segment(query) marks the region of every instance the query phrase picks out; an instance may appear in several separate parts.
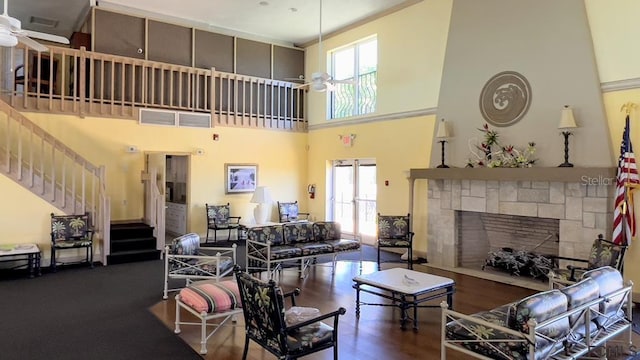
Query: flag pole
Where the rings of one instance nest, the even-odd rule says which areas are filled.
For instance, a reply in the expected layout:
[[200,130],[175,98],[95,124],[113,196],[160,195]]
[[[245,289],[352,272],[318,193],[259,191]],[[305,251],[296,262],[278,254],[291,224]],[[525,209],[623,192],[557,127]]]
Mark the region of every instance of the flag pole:
[[[627,239],[627,223],[626,218],[629,206],[633,206],[632,199],[630,205],[630,199],[629,192],[637,185],[630,182],[630,168],[626,160],[624,163],[624,168],[622,171],[626,172],[624,188],[624,198],[621,211],[623,217],[622,226],[622,233],[624,237],[624,244],[620,244],[628,247],[631,239]],[[630,143],[630,113],[637,107],[637,104],[632,102],[627,102],[621,106],[621,111],[625,112],[625,139],[622,140],[627,144]],[[633,237],[634,233],[631,233],[631,237]],[[627,127],[628,122],[629,126]]]

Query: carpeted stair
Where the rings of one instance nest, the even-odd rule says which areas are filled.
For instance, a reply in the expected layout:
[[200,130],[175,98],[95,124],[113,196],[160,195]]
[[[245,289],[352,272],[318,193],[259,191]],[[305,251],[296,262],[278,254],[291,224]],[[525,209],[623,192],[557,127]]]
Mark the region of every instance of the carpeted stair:
[[108,265],[134,262],[160,259],[161,251],[156,249],[156,238],[153,234],[154,228],[146,224],[139,222],[132,222],[128,223],[115,223],[111,225],[111,240],[110,255],[106,256]]

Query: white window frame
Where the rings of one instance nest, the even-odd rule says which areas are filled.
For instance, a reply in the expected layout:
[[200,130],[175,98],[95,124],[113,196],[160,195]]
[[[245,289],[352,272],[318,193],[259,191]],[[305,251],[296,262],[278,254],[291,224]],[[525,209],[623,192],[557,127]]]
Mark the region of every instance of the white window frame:
[[[359,40],[348,45],[336,48],[328,52],[328,57],[327,61],[330,69],[330,75],[332,79],[341,80],[335,78],[335,58],[336,54],[349,49],[353,49],[354,53],[354,60],[353,79],[357,79],[361,76],[359,67],[360,61],[360,45],[368,43],[372,41],[376,41],[376,52],[378,51],[377,40],[377,34],[369,37]],[[374,113],[377,106],[377,87],[374,94],[375,101],[373,108],[369,111],[361,113],[361,107],[359,106],[361,94],[361,90],[359,82],[357,80],[354,85],[354,95],[352,101],[353,112],[351,114],[340,117],[334,117],[335,95],[335,91],[331,91],[327,97],[327,119],[330,120],[340,119]],[[375,77],[377,82],[378,61],[376,61]],[[343,84],[337,84],[333,86],[338,87]]]

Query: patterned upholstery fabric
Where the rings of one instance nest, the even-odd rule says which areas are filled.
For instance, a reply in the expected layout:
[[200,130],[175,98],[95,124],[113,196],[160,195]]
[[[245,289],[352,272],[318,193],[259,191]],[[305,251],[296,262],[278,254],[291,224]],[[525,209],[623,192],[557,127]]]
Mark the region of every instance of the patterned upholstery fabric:
[[306,222],[298,222],[294,223],[288,223],[283,225],[283,227],[285,242],[301,249],[303,256],[318,255],[334,252],[334,247],[328,242],[315,242],[313,235],[313,227],[312,223]]
[[600,234],[593,244],[588,259],[577,259],[558,257],[560,259],[576,261],[586,263],[586,267],[580,267],[570,266],[565,269],[552,269],[549,274],[557,283],[569,284],[573,283],[581,279],[586,271],[606,266],[610,266],[616,269],[620,269],[621,267],[626,247],[621,245],[614,244],[606,240]]
[[270,242],[273,246],[282,245],[284,244],[283,227],[281,226],[265,226],[263,227],[255,227],[251,228],[247,231],[247,235],[248,239],[264,243]]
[[223,228],[229,226],[230,204],[224,205],[207,205],[207,215],[209,224],[214,224],[218,226],[218,228]]
[[199,313],[204,312],[208,314],[236,309],[241,307],[241,302],[237,282],[233,280],[228,280],[217,282],[214,280],[204,280],[191,283],[189,286],[181,290],[179,299],[183,303],[191,307]]
[[341,240],[341,231],[340,224],[336,222],[330,221],[322,221],[313,223],[313,231],[314,237],[316,241],[337,240]]
[[348,251],[352,250],[356,250],[360,248],[360,244],[357,240],[341,239],[339,240],[329,240],[324,242],[328,244],[332,247],[334,253],[335,252]]
[[[544,292],[538,293],[525,298],[513,305],[513,311],[509,315],[508,324],[510,328],[527,333],[529,330],[528,320],[535,319],[538,324],[548,319],[567,311],[568,305],[566,296],[558,290],[550,290]],[[568,317],[543,327],[536,327],[536,332],[545,336],[555,339],[564,339],[568,334],[570,329]],[[563,346],[562,340],[554,343],[547,339],[536,335],[536,345],[537,353],[543,353],[547,351],[555,352]]]
[[[584,279],[589,278],[595,280],[598,284],[600,296],[605,296],[617,290],[621,289],[624,285],[624,281],[620,272],[617,270],[609,266],[605,266],[600,268],[588,271],[583,276]],[[624,317],[623,305],[626,298],[623,294],[610,298],[610,301],[601,303],[599,310],[603,315],[597,318],[596,321],[599,325],[606,326],[611,322],[615,321],[620,317]]]
[[[463,343],[464,347],[491,358],[504,360],[511,359],[521,360],[527,358],[522,354],[526,354],[527,348],[526,344],[517,342],[480,342],[474,341],[479,337],[486,340],[499,339],[515,339],[515,337],[503,332],[470,322],[466,320],[458,320],[447,323],[446,330],[446,335],[448,339],[463,340],[470,340]],[[514,302],[491,310],[473,314],[472,317],[484,320],[493,324],[505,327],[507,326],[508,315],[512,310]],[[501,353],[508,354],[509,357],[505,357]]]
[[84,246],[89,246],[92,242],[92,232],[89,226],[89,217],[87,214],[77,215],[65,215],[57,216],[52,213],[51,229],[51,233],[53,245],[57,248],[64,248]]
[[309,213],[303,213],[299,212],[299,207],[297,201],[293,202],[278,202],[279,218],[282,223],[294,221],[298,221],[300,217],[304,217],[304,219],[308,219]]
[[230,240],[231,236],[231,231],[234,229],[239,230],[241,217],[234,216],[230,216],[230,204],[228,203],[224,205],[213,205],[205,204],[207,219],[207,233],[206,242],[209,242],[209,234],[211,230],[213,230],[215,242],[217,239],[217,230],[228,230],[227,240]]
[[[569,309],[576,308],[598,298],[599,296],[599,288],[597,282],[589,278],[587,278],[579,282],[561,289],[561,292],[566,296]],[[584,312],[580,312],[569,316],[569,321],[572,331],[570,338],[570,340],[579,341],[586,335]],[[597,329],[596,323],[594,322],[590,325],[589,329],[591,333],[595,333]],[[597,310],[597,305],[596,307],[592,310]]]
[[[306,326],[296,329],[288,328],[285,321],[285,311],[283,294],[281,288],[277,287],[273,281],[265,282],[251,276],[244,272],[236,271],[236,277],[243,306],[246,330],[246,342],[253,340],[280,358],[294,358],[335,346],[337,339],[337,329],[321,322],[319,326]],[[337,312],[334,319],[337,326]],[[248,346],[245,346],[245,359]],[[338,350],[334,348],[336,356]]]
[[378,269],[380,269],[380,249],[385,247],[390,248],[406,248],[408,253],[408,266],[411,270],[413,265],[412,240],[414,234],[410,230],[410,214],[404,215],[382,215],[378,212],[377,217],[377,259]]
[[[222,275],[235,266],[233,259],[228,256],[223,256],[220,260],[219,267],[216,262],[209,259],[169,258],[169,270],[172,275],[189,275],[210,276],[217,273],[218,266]],[[189,233],[173,239],[171,243],[170,252],[173,255],[181,255],[190,256],[203,255],[200,251],[200,238],[198,234],[193,233]]]
[[93,268],[93,238],[94,232],[90,225],[90,218],[88,213],[75,215],[56,215],[51,212],[51,268],[54,273],[58,264],[64,264],[57,260],[57,252],[62,250],[84,248],[85,250],[85,259],[79,262],[87,263]]
[[[586,272],[584,280],[560,290],[555,289],[535,294],[513,303],[507,304],[492,310],[470,315],[470,317],[483,320],[496,326],[483,325],[446,310],[449,321],[445,326],[445,336],[450,344],[455,343],[477,353],[493,359],[533,360],[563,358],[581,358],[588,349],[584,344],[587,331],[586,315],[590,313],[592,323],[588,324],[593,339],[598,338],[602,341],[618,335],[622,326],[630,327],[630,321],[624,318],[624,314],[620,308],[630,294],[630,289],[626,291],[625,297],[615,296],[609,301],[607,294],[624,289],[622,277],[619,271],[610,267],[604,267]],[[526,334],[529,330],[529,322],[532,318],[536,323],[536,337],[533,349],[536,354],[533,358],[529,356],[529,343],[525,336],[513,336],[501,328],[513,330]],[[593,301],[595,305],[570,315],[569,312]],[[597,316],[595,312],[605,312],[604,316]],[[553,319],[549,324],[539,326],[544,322]]]

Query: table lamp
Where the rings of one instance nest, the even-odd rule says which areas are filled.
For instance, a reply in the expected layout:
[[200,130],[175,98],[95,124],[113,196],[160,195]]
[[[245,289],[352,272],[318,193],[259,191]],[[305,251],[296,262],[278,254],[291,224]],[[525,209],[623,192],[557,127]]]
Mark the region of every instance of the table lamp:
[[564,137],[564,163],[560,164],[559,167],[573,167],[573,164],[569,162],[569,136],[573,134],[567,129],[577,128],[573,113],[572,108],[567,105],[566,104],[562,110],[561,119],[557,129],[564,130],[561,132]]
[[258,204],[254,210],[254,217],[256,224],[265,224],[267,219],[268,211],[268,205],[266,204],[271,204],[273,201],[270,195],[268,188],[264,186],[258,186],[254,192],[250,202]]
[[436,137],[441,144],[441,164],[436,167],[439,168],[449,168],[449,166],[445,164],[445,144],[447,141],[446,139],[450,137],[449,130],[448,132],[447,124],[443,118],[439,124],[436,135]]

